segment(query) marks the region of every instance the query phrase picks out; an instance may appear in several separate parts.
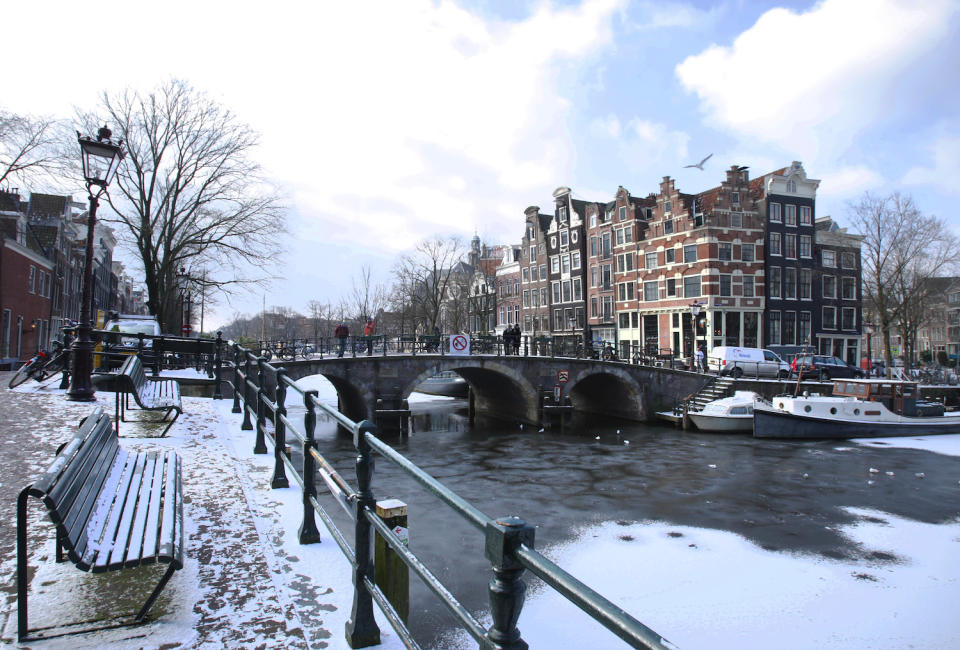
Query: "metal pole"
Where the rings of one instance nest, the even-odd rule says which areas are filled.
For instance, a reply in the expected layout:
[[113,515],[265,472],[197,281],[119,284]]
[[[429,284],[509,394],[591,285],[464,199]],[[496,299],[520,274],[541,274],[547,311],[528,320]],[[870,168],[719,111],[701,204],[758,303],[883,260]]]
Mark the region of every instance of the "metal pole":
[[94,401],[95,397],[91,376],[93,365],[93,354],[94,344],[91,338],[91,315],[93,256],[94,249],[93,242],[96,219],[96,211],[99,204],[98,197],[93,194],[88,183],[89,207],[81,303],[80,322],[78,326],[78,335],[72,347],[72,370],[71,385],[67,393],[67,399],[71,401]]

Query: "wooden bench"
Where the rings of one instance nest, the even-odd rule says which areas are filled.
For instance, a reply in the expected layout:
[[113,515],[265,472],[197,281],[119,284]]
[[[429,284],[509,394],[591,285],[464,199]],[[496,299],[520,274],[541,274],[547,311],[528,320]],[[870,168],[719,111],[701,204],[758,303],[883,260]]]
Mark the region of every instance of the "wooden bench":
[[125,412],[128,405],[127,395],[132,395],[140,409],[154,411],[165,411],[164,416],[156,422],[165,422],[171,413],[176,413],[160,436],[164,436],[182,412],[181,396],[179,383],[173,379],[148,378],[142,363],[138,356],[130,356],[123,363],[116,378],[115,388],[116,392],[116,426],[119,435],[119,422],[124,420]]
[[49,468],[33,484],[20,491],[17,510],[18,639],[22,642],[28,640],[27,498],[33,496],[42,500],[57,531],[56,560],[62,563],[64,548],[70,561],[83,571],[104,572],[160,563],[168,564],[167,570],[135,618],[84,629],[76,627],[92,622],[65,624],[43,629],[72,628],[57,634],[34,636],[32,640],[144,622],[150,608],[174,571],[182,568],[184,544],[180,456],[172,450],[133,452],[121,448],[108,414],[98,409],[82,421],[74,437],[62,446]]

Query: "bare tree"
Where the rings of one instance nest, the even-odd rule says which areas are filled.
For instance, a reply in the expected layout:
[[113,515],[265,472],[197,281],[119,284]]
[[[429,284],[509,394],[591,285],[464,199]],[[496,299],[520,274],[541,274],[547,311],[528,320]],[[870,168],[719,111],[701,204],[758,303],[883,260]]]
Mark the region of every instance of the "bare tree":
[[116,126],[117,135],[123,138],[127,152],[109,201],[115,216],[104,215],[104,220],[119,225],[119,238],[136,249],[143,267],[150,311],[166,330],[177,320],[175,273],[182,267],[206,267],[206,288],[229,293],[240,285],[265,281],[268,275],[263,267],[279,249],[279,237],[285,229],[284,211],[276,191],[262,175],[260,165],[252,159],[258,136],[226,109],[182,81],[172,80],[146,95],[129,89],[115,95],[104,93],[99,111],[85,117],[89,126],[102,121]]
[[884,198],[865,193],[858,203],[850,205],[851,222],[864,237],[862,244],[862,284],[867,308],[878,317],[883,344],[883,352],[887,367],[892,369],[891,336],[894,328],[899,328],[907,346],[909,337],[915,337],[923,323],[927,296],[934,278],[944,273],[953,264],[957,241],[945,222],[937,217],[924,215],[916,206],[911,197],[896,192]]
[[465,250],[462,240],[457,237],[446,237],[435,236],[418,243],[412,252],[401,256],[394,269],[397,281],[409,289],[409,298],[418,314],[418,323],[424,331],[431,332],[440,325],[440,317],[446,303],[455,293],[458,273],[456,267],[461,263]]
[[[0,110],[0,186],[5,186],[12,182],[19,183],[25,186],[44,178],[50,180],[64,170],[66,158],[62,124],[53,118],[24,116]],[[73,140],[73,150],[76,155],[76,141]]]
[[364,322],[369,319],[377,317],[386,305],[386,290],[382,283],[373,283],[371,276],[371,268],[365,264],[361,268],[359,277],[352,277],[352,283],[351,292],[348,298],[355,318],[359,322]]

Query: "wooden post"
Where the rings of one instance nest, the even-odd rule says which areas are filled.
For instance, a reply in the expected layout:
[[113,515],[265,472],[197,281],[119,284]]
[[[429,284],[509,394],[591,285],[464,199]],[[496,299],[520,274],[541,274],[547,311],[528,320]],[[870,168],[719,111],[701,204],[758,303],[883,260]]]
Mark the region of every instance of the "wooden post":
[[681,424],[681,428],[685,431],[689,429],[690,425],[690,421],[688,413],[689,401],[684,399],[683,406],[683,412]]
[[[408,623],[409,609],[409,569],[399,556],[388,545],[379,533],[375,533],[374,547],[375,553],[374,563],[375,571],[375,582],[383,592],[405,624]],[[376,502],[376,513],[404,544],[408,544],[408,508],[406,503],[395,499]]]

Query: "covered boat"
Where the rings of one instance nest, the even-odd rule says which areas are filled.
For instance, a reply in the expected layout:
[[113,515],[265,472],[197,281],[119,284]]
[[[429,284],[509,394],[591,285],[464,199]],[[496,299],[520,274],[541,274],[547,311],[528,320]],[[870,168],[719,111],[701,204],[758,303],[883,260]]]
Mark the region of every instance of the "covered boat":
[[960,416],[945,415],[942,404],[919,402],[917,382],[882,380],[838,380],[834,382],[831,396],[811,395],[774,397],[770,406],[759,404],[754,408],[754,436],[760,438],[845,439],[850,438],[903,436],[960,433]]
[[740,432],[753,430],[754,403],[761,397],[756,393],[749,391],[736,391],[733,396],[726,397],[707,403],[701,411],[687,413],[690,419],[698,429],[703,431],[722,432]]

